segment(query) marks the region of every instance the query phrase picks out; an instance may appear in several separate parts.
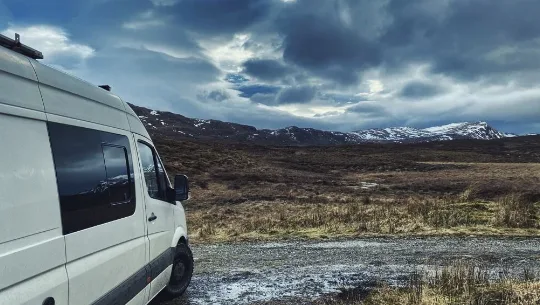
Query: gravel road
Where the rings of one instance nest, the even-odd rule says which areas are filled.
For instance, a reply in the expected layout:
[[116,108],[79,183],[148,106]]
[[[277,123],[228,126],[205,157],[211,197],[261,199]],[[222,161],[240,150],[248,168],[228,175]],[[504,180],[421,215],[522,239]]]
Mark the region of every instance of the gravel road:
[[508,238],[446,237],[434,238],[377,238],[336,241],[311,241],[260,243],[237,243],[217,245],[203,245],[193,246],[196,272],[185,297],[171,302],[153,302],[152,305],[217,304],[247,304],[259,301],[287,299],[291,297],[314,298],[322,294],[336,292],[339,288],[369,285],[377,280],[383,280],[395,284],[402,284],[410,273],[416,269],[431,270],[437,266],[445,265],[454,260],[465,258],[487,267],[495,277],[502,272],[521,274],[525,267],[540,272],[540,238]]

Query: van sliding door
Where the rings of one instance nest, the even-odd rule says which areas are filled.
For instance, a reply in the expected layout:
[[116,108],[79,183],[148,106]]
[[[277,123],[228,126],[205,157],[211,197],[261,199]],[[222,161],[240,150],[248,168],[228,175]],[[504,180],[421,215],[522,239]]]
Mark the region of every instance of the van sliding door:
[[[66,266],[69,279],[69,302],[73,305],[96,304],[119,304],[142,305],[147,297],[147,243],[145,232],[143,201],[137,198],[137,178],[133,160],[137,160],[131,135],[129,132],[63,118],[48,124],[56,172],[62,219],[62,227],[65,237],[67,262]],[[77,123],[84,126],[72,126]]]

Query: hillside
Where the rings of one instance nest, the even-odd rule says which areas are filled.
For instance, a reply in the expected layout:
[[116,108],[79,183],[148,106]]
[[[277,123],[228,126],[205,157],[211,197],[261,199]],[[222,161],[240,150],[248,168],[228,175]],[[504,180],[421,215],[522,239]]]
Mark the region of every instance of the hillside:
[[515,136],[496,130],[485,122],[465,122],[420,129],[408,127],[395,127],[389,128],[360,130],[346,133],[342,132],[326,131],[310,128],[301,128],[294,126],[274,130],[264,129],[258,129],[252,126],[214,120],[205,120],[189,118],[175,113],[157,111],[138,106],[132,105],[131,106],[152,135],[158,134],[177,139],[205,139],[241,143],[251,143],[263,145],[294,146],[304,146],[337,145],[367,143],[410,143],[465,139],[489,140]]

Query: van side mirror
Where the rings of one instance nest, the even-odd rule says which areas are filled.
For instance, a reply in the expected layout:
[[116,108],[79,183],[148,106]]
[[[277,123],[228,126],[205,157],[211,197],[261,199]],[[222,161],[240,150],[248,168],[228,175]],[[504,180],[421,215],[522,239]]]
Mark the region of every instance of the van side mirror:
[[174,181],[174,190],[175,194],[174,199],[176,201],[183,201],[189,199],[189,184],[188,177],[185,175],[176,175]]

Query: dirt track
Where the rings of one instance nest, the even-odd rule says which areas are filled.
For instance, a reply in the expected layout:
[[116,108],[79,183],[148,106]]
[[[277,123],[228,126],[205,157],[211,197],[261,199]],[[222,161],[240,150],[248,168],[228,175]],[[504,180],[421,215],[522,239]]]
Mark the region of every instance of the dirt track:
[[529,239],[509,238],[465,238],[449,237],[447,238],[400,238],[382,239],[378,238],[350,240],[346,241],[258,243],[250,243],[194,246],[193,250],[196,260],[196,273],[185,297],[171,302],[153,302],[152,305],[202,304],[247,304],[259,301],[275,300],[295,298],[314,298],[321,294],[334,292],[343,287],[373,286],[374,281],[383,280],[393,284],[403,283],[415,268],[426,270],[463,258],[472,260],[489,268],[495,277],[504,272],[520,275],[526,267],[540,272],[540,238]]

